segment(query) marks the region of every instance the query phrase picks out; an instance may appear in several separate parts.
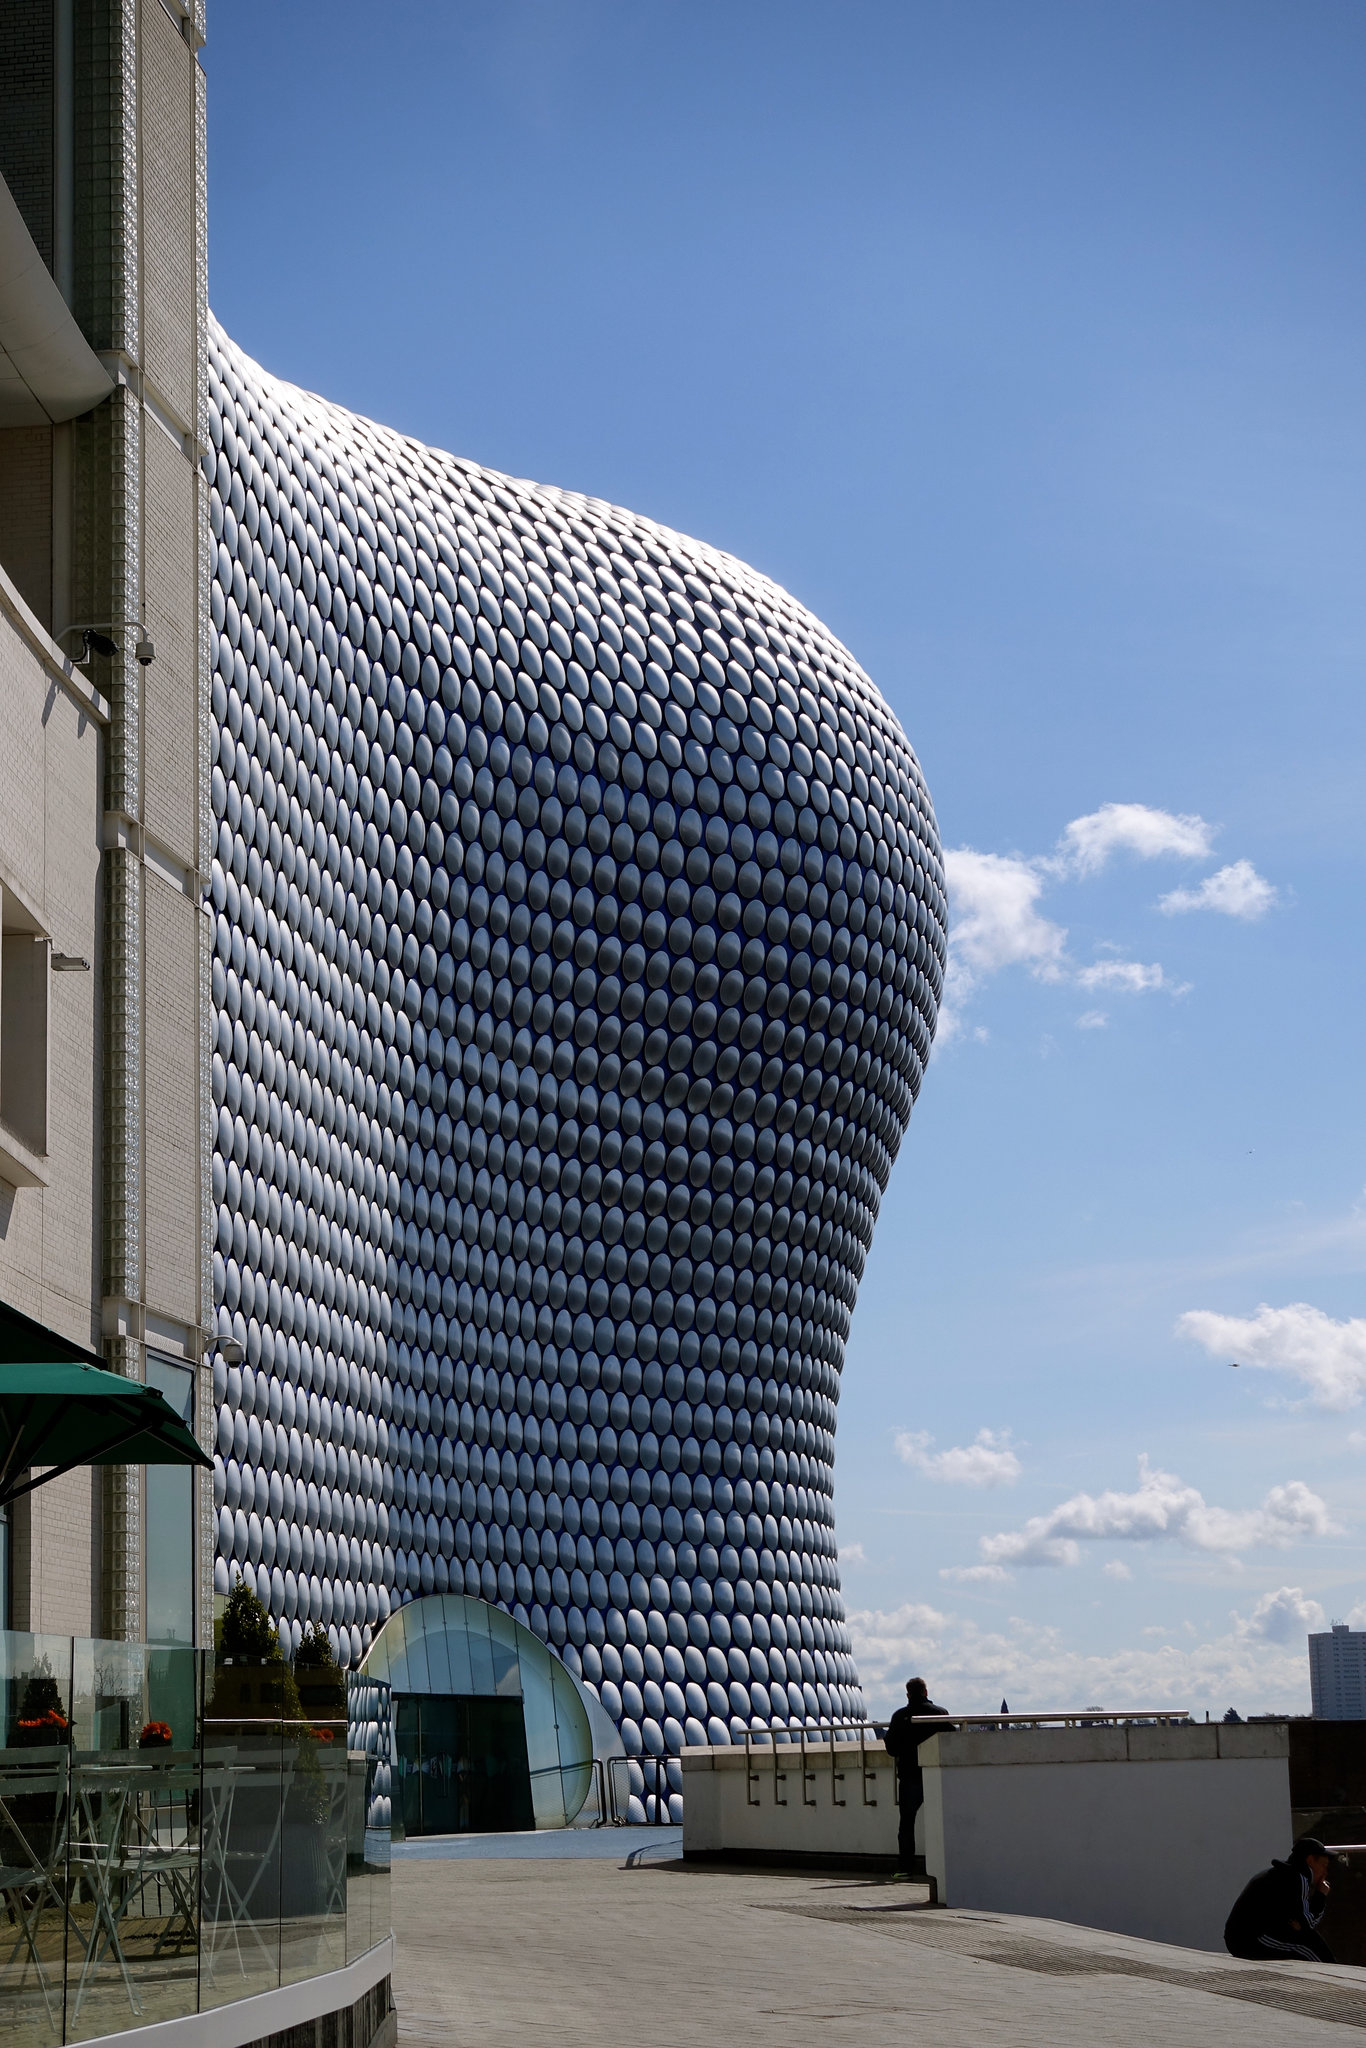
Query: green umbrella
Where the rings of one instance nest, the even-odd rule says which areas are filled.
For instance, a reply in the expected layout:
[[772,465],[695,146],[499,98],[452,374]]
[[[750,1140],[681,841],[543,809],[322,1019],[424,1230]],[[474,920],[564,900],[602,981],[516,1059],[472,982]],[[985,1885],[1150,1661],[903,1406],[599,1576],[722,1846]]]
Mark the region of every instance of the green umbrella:
[[[0,1305],[0,1507],[82,1464],[212,1465],[212,1460],[160,1392],[104,1369],[95,1357],[10,1308]],[[39,1463],[51,1467],[36,1479],[21,1476]]]

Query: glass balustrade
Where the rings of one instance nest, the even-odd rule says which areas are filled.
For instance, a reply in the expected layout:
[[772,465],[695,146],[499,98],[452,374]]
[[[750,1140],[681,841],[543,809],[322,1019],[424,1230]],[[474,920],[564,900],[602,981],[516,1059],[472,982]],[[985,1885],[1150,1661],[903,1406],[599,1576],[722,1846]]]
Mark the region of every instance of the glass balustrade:
[[231,1663],[199,1650],[0,1632],[0,2032],[9,2048],[50,2048],[202,2011],[345,1966],[388,1936],[392,1701],[389,1686],[365,1676],[291,1672],[282,1663]]

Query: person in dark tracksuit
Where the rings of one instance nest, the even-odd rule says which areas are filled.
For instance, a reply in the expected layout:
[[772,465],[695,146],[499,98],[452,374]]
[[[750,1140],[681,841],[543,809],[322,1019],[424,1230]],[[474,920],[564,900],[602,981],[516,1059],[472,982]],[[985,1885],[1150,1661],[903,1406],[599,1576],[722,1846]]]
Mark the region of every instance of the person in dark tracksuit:
[[884,1746],[897,1764],[899,1783],[898,1859],[900,1872],[913,1874],[916,1859],[914,1840],[915,1821],[923,1801],[923,1776],[918,1759],[919,1744],[938,1731],[914,1724],[919,1716],[947,1716],[945,1709],[930,1701],[925,1681],[917,1676],[906,1684],[907,1705],[892,1716],[884,1737]]
[[1330,1962],[1336,1960],[1318,1930],[1327,1907],[1331,1853],[1317,1837],[1300,1837],[1286,1860],[1277,1860],[1250,1880],[1236,1901],[1224,1928],[1225,1946],[1232,1955],[1249,1960],[1291,1959]]

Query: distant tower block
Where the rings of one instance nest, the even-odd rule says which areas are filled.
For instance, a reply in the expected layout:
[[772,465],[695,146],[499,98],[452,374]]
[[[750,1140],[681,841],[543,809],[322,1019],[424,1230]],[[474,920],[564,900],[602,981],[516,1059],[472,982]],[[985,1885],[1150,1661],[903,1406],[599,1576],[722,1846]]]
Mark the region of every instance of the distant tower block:
[[1308,1635],[1313,1718],[1325,1720],[1366,1720],[1366,1631],[1352,1630],[1346,1623],[1334,1623],[1329,1631]]
[[244,1569],[291,1634],[320,1619],[352,1663],[397,1601],[451,1589],[503,1604],[597,1690],[633,1755],[672,1759],[684,1745],[861,1709],[839,1584],[832,1515],[833,1432],[845,1340],[881,1197],[921,1084],[942,990],[947,912],[935,815],[914,753],[876,689],[840,644],[790,597],[738,561],[604,503],[497,475],[410,441],[270,378],[215,332],[210,369],[214,645],[216,1302],[247,1363],[219,1367],[219,1586]]

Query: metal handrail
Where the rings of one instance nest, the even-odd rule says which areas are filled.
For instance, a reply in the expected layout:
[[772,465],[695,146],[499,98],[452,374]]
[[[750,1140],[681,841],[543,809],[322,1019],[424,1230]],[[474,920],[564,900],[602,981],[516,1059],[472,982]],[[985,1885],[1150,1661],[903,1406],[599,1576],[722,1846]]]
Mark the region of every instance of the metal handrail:
[[[891,1760],[880,1745],[888,1723],[847,1717],[814,1720],[791,1727],[766,1727],[744,1731],[747,1805],[760,1806],[762,1780],[771,1773],[774,1805],[787,1806],[788,1772],[781,1751],[795,1748],[800,1769],[803,1805],[817,1804],[811,1793],[819,1774],[830,1768],[832,1805],[847,1805],[839,1790],[847,1774],[840,1761],[857,1747],[861,1805],[877,1807],[879,1775]],[[1074,1728],[1133,1725],[1194,1725],[1188,1709],[1075,1710],[915,1715],[910,1720],[928,1730],[990,1729],[1055,1726]],[[635,1758],[646,1778],[645,1798],[654,1797],[656,1823],[667,1824],[666,1758]],[[894,1771],[894,1803],[899,1792]],[[648,1775],[653,1770],[653,1791]]]
[[[596,1817],[588,1824],[593,1827],[626,1825],[629,1811],[623,1811],[618,1789],[616,1766],[625,1766],[628,1761],[624,1756],[604,1758],[595,1755],[585,1761],[591,1773],[593,1789],[577,1811],[580,1815],[589,1806],[590,1798],[596,1798]],[[539,1767],[528,1774],[533,1779],[557,1773],[563,1784],[564,1777],[580,1773],[585,1767],[585,1762],[569,1765],[556,1765]],[[629,1779],[626,1798],[629,1803]],[[571,1825],[577,1824],[578,1815]]]
[[[1009,1726],[1096,1726],[1130,1724],[1163,1725],[1194,1725],[1188,1709],[1158,1709],[1150,1710],[1074,1710],[1009,1713],[951,1713],[944,1715],[912,1715],[911,1723],[945,1731],[970,1727],[991,1729]],[[753,1729],[744,1732],[747,1752],[754,1743],[803,1746],[814,1736],[825,1739],[866,1742],[868,1735],[880,1740],[888,1721],[843,1719],[837,1720],[813,1719],[803,1724]]]
[[[651,1757],[643,1755],[630,1760],[640,1767],[644,1783],[641,1796],[643,1804],[652,1798],[656,1807],[652,1816],[647,1813],[646,1825],[671,1826],[676,1825],[670,1817],[668,1803],[671,1794],[667,1776],[668,1765],[671,1759],[667,1757]],[[651,1790],[647,1772],[652,1773],[654,1786]]]
[[[970,1727],[997,1728],[1011,1725],[1034,1726],[1057,1724],[1069,1727],[1131,1724],[1162,1725],[1194,1725],[1189,1710],[1155,1709],[1151,1710],[1073,1710],[1041,1712],[963,1714],[956,1711],[945,1715],[912,1715],[912,1723],[934,1726],[948,1722],[953,1728]],[[879,1722],[871,1725],[884,1729],[887,1724]]]
[[[840,1749],[858,1744],[862,1805],[877,1806],[878,1751],[869,1751],[869,1739],[881,1743],[887,1723],[843,1719],[814,1721],[792,1728],[762,1728],[745,1730],[746,1804],[757,1807],[762,1803],[759,1788],[763,1777],[771,1766],[774,1805],[785,1806],[788,1771],[780,1766],[780,1752],[786,1748],[798,1748],[803,1806],[817,1805],[814,1790],[818,1769],[830,1768],[832,1806],[847,1805],[838,1790],[847,1775],[839,1766]],[[962,1728],[996,1729],[1006,1726],[1192,1725],[1188,1710],[1066,1710],[1060,1712],[910,1716],[913,1724],[947,1733]],[[894,1801],[899,1800],[899,1771],[894,1772]],[[764,1769],[757,1764],[757,1755],[767,1745]]]

